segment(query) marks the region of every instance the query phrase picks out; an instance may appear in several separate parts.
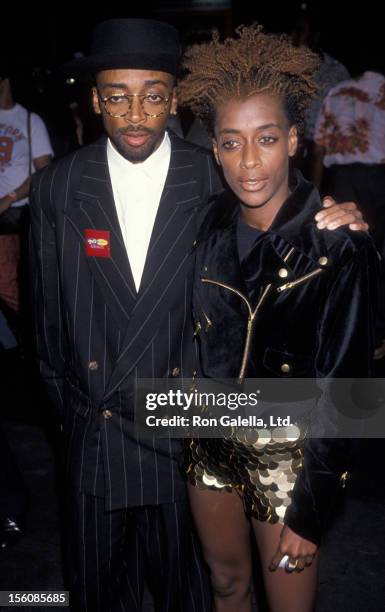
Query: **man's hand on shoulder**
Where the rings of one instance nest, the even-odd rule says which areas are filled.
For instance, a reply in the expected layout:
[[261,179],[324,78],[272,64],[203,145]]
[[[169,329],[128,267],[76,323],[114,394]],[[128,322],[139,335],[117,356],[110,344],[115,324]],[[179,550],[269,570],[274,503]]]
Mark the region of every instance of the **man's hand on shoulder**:
[[344,202],[338,205],[336,202],[331,196],[326,196],[323,199],[323,209],[316,214],[315,218],[318,229],[324,229],[333,230],[345,225],[348,225],[351,230],[356,231],[364,231],[368,230],[368,224],[363,220],[363,216],[361,212],[357,207],[356,202]]

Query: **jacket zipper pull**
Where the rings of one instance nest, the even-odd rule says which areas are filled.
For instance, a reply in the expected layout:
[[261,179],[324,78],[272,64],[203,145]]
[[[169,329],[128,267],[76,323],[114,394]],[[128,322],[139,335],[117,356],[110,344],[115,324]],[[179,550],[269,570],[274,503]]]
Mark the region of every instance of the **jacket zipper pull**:
[[205,332],[207,333],[212,325],[212,321],[211,320],[203,309],[202,308],[202,312],[206,321],[206,325]]
[[304,275],[303,277],[296,279],[278,287],[276,289],[279,294],[287,289],[294,287],[318,275],[322,272],[323,272],[323,269],[319,268],[318,269],[314,271]]

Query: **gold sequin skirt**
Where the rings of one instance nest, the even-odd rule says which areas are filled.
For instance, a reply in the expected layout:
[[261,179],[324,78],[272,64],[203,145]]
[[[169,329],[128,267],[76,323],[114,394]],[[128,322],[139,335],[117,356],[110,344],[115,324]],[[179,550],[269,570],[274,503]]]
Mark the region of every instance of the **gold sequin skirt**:
[[284,436],[281,427],[279,433],[272,430],[243,429],[234,431],[229,437],[214,439],[195,438],[185,441],[183,456],[183,471],[190,483],[202,489],[236,491],[242,495],[246,514],[259,520],[273,523],[282,522],[287,508],[291,502],[292,491],[298,474],[303,464],[303,454],[304,437],[297,427],[298,435]]

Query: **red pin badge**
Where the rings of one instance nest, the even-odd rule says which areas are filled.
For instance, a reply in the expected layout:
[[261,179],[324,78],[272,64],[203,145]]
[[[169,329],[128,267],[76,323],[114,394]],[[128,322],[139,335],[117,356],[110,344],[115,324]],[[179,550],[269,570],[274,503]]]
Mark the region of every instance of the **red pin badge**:
[[85,229],[86,249],[86,255],[92,257],[109,258],[111,257],[110,248],[110,231],[103,230]]

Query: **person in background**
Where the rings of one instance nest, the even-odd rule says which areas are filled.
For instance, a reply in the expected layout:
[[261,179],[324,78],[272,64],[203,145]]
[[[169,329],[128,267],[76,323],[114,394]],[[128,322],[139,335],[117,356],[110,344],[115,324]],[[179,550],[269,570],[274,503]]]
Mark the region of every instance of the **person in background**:
[[358,77],[343,81],[329,91],[321,107],[314,132],[315,154],[313,181],[323,192],[330,194],[339,202],[353,199],[363,211],[378,251],[382,258],[381,267],[381,287],[379,302],[375,358],[379,360],[385,356],[385,269],[384,265],[385,249],[385,78],[383,74],[373,71],[366,71]]
[[26,217],[31,176],[35,171],[43,168],[51,161],[53,153],[48,134],[42,119],[16,102],[14,98],[12,87],[12,70],[5,66],[0,66],[0,303],[11,317],[18,314],[20,309],[20,298],[18,272],[21,250],[20,233],[26,221]]
[[314,75],[314,79],[318,87],[318,93],[310,103],[305,114],[303,134],[295,160],[305,177],[311,180],[312,176],[312,169],[315,161],[314,156],[314,134],[316,123],[322,103],[329,90],[340,82],[349,78],[350,76],[348,69],[339,61],[321,48],[321,34],[318,30],[316,21],[314,17],[308,13],[304,13],[295,25],[292,31],[292,41],[295,46],[299,46],[304,45],[308,47],[320,57],[319,66]]
[[[31,175],[48,164],[52,157],[52,149],[46,128],[40,117],[26,109],[15,101],[12,88],[12,71],[9,66],[1,65],[0,70],[0,353],[1,369],[3,374],[12,370],[22,376],[22,369],[19,361],[20,353],[18,347],[21,335],[20,312],[20,263],[23,246],[22,241],[27,242],[27,209]],[[6,433],[0,423],[0,549],[6,549],[19,538],[22,532],[22,524],[27,505],[27,491],[15,459],[7,440]],[[4,405],[16,400],[7,397],[4,384],[2,389]],[[0,416],[0,420],[5,415],[5,411]]]

